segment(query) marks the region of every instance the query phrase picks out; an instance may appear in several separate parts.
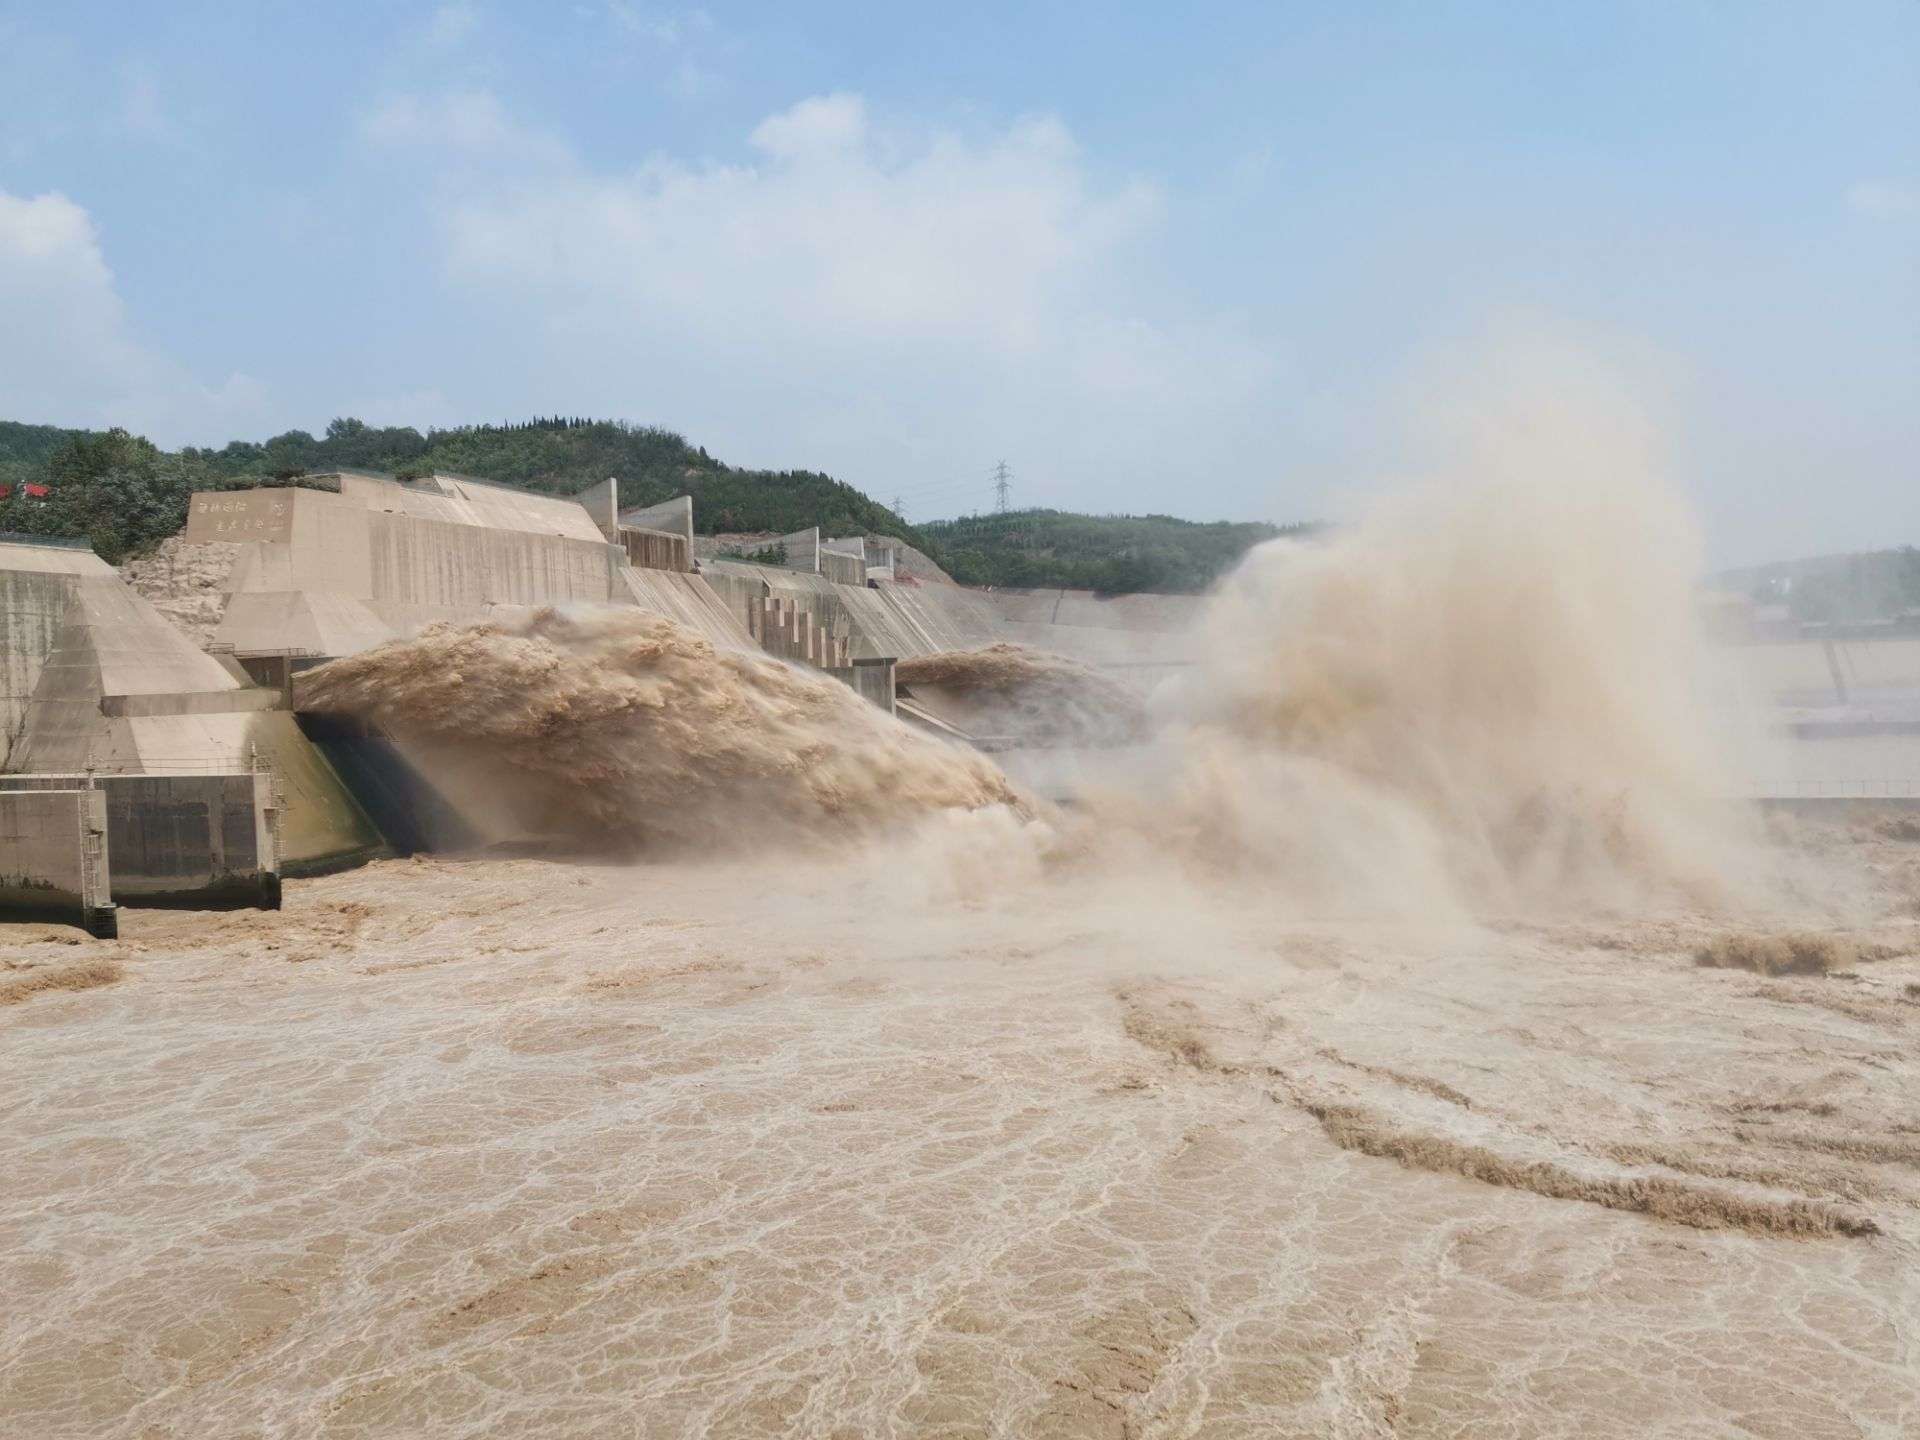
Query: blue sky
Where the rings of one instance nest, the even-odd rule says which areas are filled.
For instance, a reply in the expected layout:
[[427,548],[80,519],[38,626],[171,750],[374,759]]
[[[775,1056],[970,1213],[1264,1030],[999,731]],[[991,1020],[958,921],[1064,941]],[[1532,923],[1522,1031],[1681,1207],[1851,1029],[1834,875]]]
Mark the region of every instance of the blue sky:
[[1920,540],[1920,7],[1911,3],[1283,4],[1176,7],[533,4],[32,4],[0,3],[0,416],[80,424],[126,423],[172,445],[321,427],[337,413],[422,426],[562,410],[665,424],[735,462],[828,469],[924,519],[988,504],[987,469],[1006,457],[1022,503],[1278,519],[1337,514],[1409,464],[1406,414],[1518,332],[1578,354],[1653,418],[1720,563]]

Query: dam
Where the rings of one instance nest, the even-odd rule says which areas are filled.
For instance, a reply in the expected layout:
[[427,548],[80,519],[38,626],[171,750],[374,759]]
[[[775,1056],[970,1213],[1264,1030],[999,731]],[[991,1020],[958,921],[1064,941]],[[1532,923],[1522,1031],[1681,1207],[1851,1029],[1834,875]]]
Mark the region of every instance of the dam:
[[[970,589],[910,572],[884,536],[829,537],[812,528],[730,551],[696,535],[691,499],[623,508],[616,479],[569,499],[446,474],[408,480],[342,471],[287,485],[195,494],[174,554],[203,555],[221,570],[217,618],[198,644],[82,545],[14,537],[0,539],[0,613],[5,623],[0,727],[0,788],[101,790],[113,821],[99,837],[54,848],[103,850],[92,867],[111,877],[95,900],[56,885],[65,911],[96,927],[113,903],[278,903],[280,877],[322,872],[386,853],[469,848],[530,836],[488,825],[434,752],[302,706],[303,674],[440,624],[522,624],[547,607],[600,606],[661,617],[725,653],[767,654],[827,674],[931,736],[1001,754],[1010,771],[1058,798],[1076,787],[1075,736],[1050,733],[982,691],[926,669],[929,659],[1011,647],[1055,656],[1104,687],[1101,709],[1117,714],[1188,673],[1201,597]],[[1743,705],[1780,723],[1745,766],[1739,793],[1802,802],[1920,795],[1920,640],[1779,640],[1720,648]],[[26,901],[53,894],[30,879],[26,867],[17,887]],[[1094,726],[1094,744],[1126,744],[1130,735]]]
[[[110,823],[83,843],[78,822],[59,822],[61,874],[91,845],[101,886],[47,888],[22,869],[13,888],[97,928],[114,903],[278,905],[280,878],[319,873],[385,854],[472,846],[508,839],[463,808],[434,754],[302,707],[303,674],[437,624],[522,623],[548,607],[598,606],[659,616],[724,652],[766,654],[834,676],[869,702],[949,741],[1001,749],[1016,741],[979,731],[979,718],[949,686],[898,687],[900,661],[1016,640],[1143,682],[1185,664],[1182,632],[1199,602],[1186,596],[1100,598],[1068,592],[979,592],[905,573],[884,537],[823,538],[817,529],[778,538],[759,558],[697,552],[691,499],[623,508],[616,479],[570,499],[444,474],[411,479],[344,471],[282,485],[195,494],[173,552],[221,567],[217,619],[197,643],[82,544],[0,537],[0,615],[4,615],[4,690],[0,692],[0,791],[99,792]],[[15,808],[64,802],[13,800]]]

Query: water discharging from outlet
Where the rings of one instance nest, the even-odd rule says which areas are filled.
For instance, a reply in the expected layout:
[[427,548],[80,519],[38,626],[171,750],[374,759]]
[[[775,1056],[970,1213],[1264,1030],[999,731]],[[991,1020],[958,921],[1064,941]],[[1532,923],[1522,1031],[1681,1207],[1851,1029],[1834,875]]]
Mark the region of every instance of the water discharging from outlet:
[[[1695,694],[1689,519],[1671,492],[1634,467],[1571,469],[1533,455],[1485,458],[1468,480],[1413,489],[1321,542],[1262,546],[1220,587],[1194,639],[1196,664],[1151,714],[1121,685],[1074,663],[1010,645],[908,661],[905,681],[947,687],[1035,738],[1152,742],[1126,754],[1103,784],[1096,760],[1085,812],[1035,833],[1069,852],[1119,855],[1149,839],[1159,862],[1256,882],[1311,909],[1408,917],[1671,902],[1722,905],[1752,894],[1762,868],[1742,817],[1724,802],[1720,762]],[[303,682],[304,706],[353,713],[456,764],[475,791],[510,804],[522,822],[587,841],[671,853],[859,837],[938,811],[1032,807],[986,758],[923,738],[828,679],[755,656],[720,651],[668,621],[630,610],[567,611],[469,628],[443,627],[313,671]]]
[[621,848],[646,847],[662,853],[835,841],[898,826],[931,811],[1026,804],[986,758],[934,742],[898,723],[831,678],[753,654],[724,651],[669,620],[629,608],[541,610],[526,621],[469,627],[435,626],[417,637],[332,663],[303,676],[301,704],[309,710],[349,714],[432,750],[531,828]]

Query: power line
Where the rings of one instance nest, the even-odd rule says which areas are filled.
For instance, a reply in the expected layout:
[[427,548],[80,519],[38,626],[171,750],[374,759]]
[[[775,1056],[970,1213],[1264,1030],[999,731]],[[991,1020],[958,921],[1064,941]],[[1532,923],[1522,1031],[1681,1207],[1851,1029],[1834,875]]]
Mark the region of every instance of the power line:
[[928,481],[900,488],[900,494],[910,497],[917,495],[945,492],[963,488],[971,489],[977,482],[960,479]]
[[973,484],[961,484],[932,490],[906,493],[901,497],[904,503],[917,510],[923,511],[942,508],[948,505],[962,503],[967,493],[978,494]]

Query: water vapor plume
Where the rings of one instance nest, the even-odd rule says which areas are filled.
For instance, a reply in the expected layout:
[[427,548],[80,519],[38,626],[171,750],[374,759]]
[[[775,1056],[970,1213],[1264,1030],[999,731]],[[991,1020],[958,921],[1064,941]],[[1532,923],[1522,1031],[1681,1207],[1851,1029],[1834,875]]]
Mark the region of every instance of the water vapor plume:
[[984,732],[1034,744],[1110,745],[1139,742],[1148,731],[1147,709],[1140,696],[1122,683],[1084,663],[1044,650],[1005,641],[974,649],[901,658],[896,677],[902,685],[946,691],[964,704]]
[[1694,630],[1695,532],[1685,504],[1660,476],[1644,427],[1623,408],[1540,387],[1475,415],[1458,463],[1374,505],[1359,522],[1317,543],[1272,542],[1255,550],[1223,584],[1199,629],[1197,667],[1164,704],[1168,727],[1153,804],[1181,820],[1203,858],[1260,876],[1272,887],[1321,907],[1407,914],[1625,905],[1653,899],[1711,906],[1731,897],[1750,876],[1753,857],[1697,687],[1701,659]]

